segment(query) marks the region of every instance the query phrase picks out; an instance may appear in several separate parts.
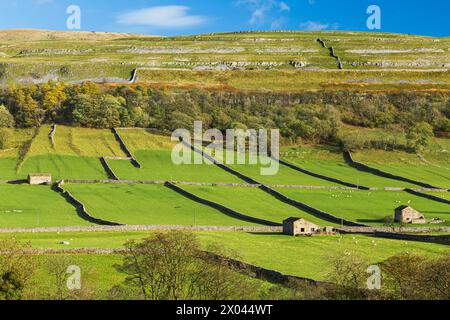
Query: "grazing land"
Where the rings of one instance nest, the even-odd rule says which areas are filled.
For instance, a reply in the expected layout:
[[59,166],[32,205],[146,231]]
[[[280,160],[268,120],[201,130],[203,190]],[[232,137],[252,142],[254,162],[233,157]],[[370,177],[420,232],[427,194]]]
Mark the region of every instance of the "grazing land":
[[316,190],[312,191],[301,189],[279,189],[277,190],[293,198],[306,203],[312,206],[334,214],[336,216],[353,221],[373,225],[383,225],[387,217],[392,218],[394,210],[403,205],[411,206],[424,214],[428,220],[435,218],[446,221],[445,225],[450,225],[449,217],[450,213],[449,209],[449,205],[433,201],[404,192],[386,191],[327,190]]
[[[322,280],[326,279],[330,258],[335,254],[349,252],[367,257],[374,264],[381,262],[392,255],[409,252],[431,257],[435,257],[447,253],[448,247],[444,245],[383,239],[359,235],[320,236],[314,237],[292,237],[268,233],[236,232],[195,232],[205,247],[212,243],[218,243],[236,251],[243,261],[285,273]],[[34,248],[76,249],[81,248],[120,248],[127,240],[144,238],[151,234],[147,232],[93,232],[89,233],[60,233],[16,234],[16,238],[26,241],[30,241]],[[106,258],[102,258],[107,268],[119,259],[113,255],[109,263]],[[62,246],[57,243],[70,240],[70,245]],[[1,239],[8,235],[0,234]]]
[[1,228],[33,228],[46,227],[69,226],[88,226],[90,223],[80,218],[77,214],[75,208],[68,203],[59,195],[48,186],[30,186],[22,185],[18,186],[14,185],[0,185],[0,224]]
[[[123,282],[124,276],[114,266],[123,260],[115,249],[122,249],[128,240],[139,240],[155,234],[157,229],[186,228],[197,236],[206,251],[213,242],[233,252],[244,262],[283,273],[327,281],[333,255],[361,256],[376,265],[397,254],[410,253],[432,258],[448,255],[448,246],[425,236],[436,235],[445,236],[450,225],[450,209],[448,191],[450,184],[449,94],[450,90],[450,39],[378,33],[334,32],[263,32],[221,33],[174,37],[159,37],[109,33],[72,33],[37,30],[0,31],[0,226],[0,239],[15,237],[40,250],[40,261],[65,255],[94,279],[101,298],[107,298],[110,287]],[[177,164],[172,160],[173,148],[179,143],[171,140],[170,132],[178,128],[191,128],[194,120],[202,120],[205,129],[216,128],[224,133],[228,129],[279,128],[282,137],[280,158],[301,170],[281,164],[276,175],[261,175],[266,164],[227,164],[228,169],[211,163]],[[298,208],[299,201],[310,207],[309,212],[321,211],[349,221],[373,227],[386,227],[394,232],[400,225],[392,222],[396,207],[409,206],[424,214],[429,224],[412,226],[423,232],[419,242],[383,238],[370,227],[367,234],[340,234],[340,226]],[[303,218],[320,226],[334,227],[337,233],[292,237],[264,225],[281,224],[289,217]],[[443,190],[424,189],[413,183],[381,176],[351,166],[343,155],[351,151],[354,160],[388,173],[435,186]],[[52,185],[29,186],[26,180],[29,173],[50,173],[53,179]],[[40,268],[36,290],[47,290],[53,280]],[[245,176],[271,188],[294,201],[263,191],[263,186],[249,184]],[[92,227],[91,231],[67,232],[66,227]],[[330,53],[330,46],[341,59],[342,71]],[[199,155],[184,146],[182,152],[193,159]],[[114,231],[105,231],[105,224],[122,224]],[[261,282],[263,291],[271,288],[272,284],[253,279]],[[47,248],[58,251],[50,255]]]
[[87,204],[87,209],[96,217],[105,220],[132,225],[171,225],[202,226],[225,226],[248,225],[248,223],[231,218],[212,208],[202,205],[183,197],[166,187],[159,185],[80,185],[72,184],[64,186],[76,197]]

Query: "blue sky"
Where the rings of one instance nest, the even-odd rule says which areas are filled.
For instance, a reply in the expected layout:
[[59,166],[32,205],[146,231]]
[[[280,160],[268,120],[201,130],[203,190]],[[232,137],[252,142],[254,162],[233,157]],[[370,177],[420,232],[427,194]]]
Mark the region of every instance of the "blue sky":
[[81,30],[90,31],[106,31],[169,35],[246,30],[263,30],[278,29],[301,30],[353,30],[368,31],[366,24],[368,16],[366,12],[369,5],[378,5],[381,9],[381,32],[406,33],[439,36],[450,36],[450,24],[447,19],[450,8],[450,1],[444,0],[268,0],[117,0],[0,0],[0,29],[23,28],[35,28],[59,30],[65,30],[68,16],[66,10],[69,5],[78,5],[81,10]]

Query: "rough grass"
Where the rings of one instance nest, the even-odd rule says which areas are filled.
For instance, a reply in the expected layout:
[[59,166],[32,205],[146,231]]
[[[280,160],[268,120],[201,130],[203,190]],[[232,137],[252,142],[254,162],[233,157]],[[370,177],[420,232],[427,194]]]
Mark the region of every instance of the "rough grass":
[[[337,90],[396,90],[409,88],[416,89],[450,89],[448,71],[436,72],[418,72],[390,71],[386,72],[378,71],[332,71],[304,70],[300,71],[284,70],[277,70],[263,71],[259,70],[235,71],[210,71],[204,70],[200,71],[182,70],[144,70],[139,70],[139,81],[176,87],[189,87],[224,88],[257,91],[272,91],[295,92],[301,90],[328,89]],[[420,79],[430,79],[421,82]]]
[[62,196],[51,190],[49,186],[0,185],[0,228],[27,228],[44,227],[67,226],[85,226],[90,224],[78,216],[75,208],[68,203]]
[[169,188],[159,185],[85,185],[69,184],[64,187],[69,190],[74,196],[85,204],[89,212],[97,218],[130,225],[184,225],[191,226],[195,225],[206,226],[232,226],[251,225],[250,223],[229,217],[221,212],[190,200],[178,194]]
[[103,156],[117,156],[121,157],[125,156],[114,136],[110,130],[103,130],[58,126],[54,139],[56,144],[53,147],[48,136],[51,130],[50,126],[43,126],[34,141],[19,172],[19,176],[24,177],[29,173],[51,173],[54,179],[108,179],[107,175],[100,163],[99,158]]
[[[1,33],[0,39],[4,45],[0,50],[0,62],[4,64],[5,71],[0,82],[4,84],[16,82],[44,82],[51,80],[77,81],[87,79],[111,78],[106,81],[126,82],[134,68],[152,68],[157,70],[141,70],[138,81],[173,86],[226,87],[248,90],[292,91],[327,88],[336,89],[372,89],[376,90],[409,88],[414,89],[449,89],[448,72],[428,72],[432,69],[447,69],[450,64],[448,50],[449,39],[388,34],[370,34],[358,32],[294,32],[202,35],[160,38],[132,35],[89,33],[62,33],[29,30],[25,32]],[[338,69],[336,61],[329,56],[329,51],[321,47],[315,40],[320,37],[324,39],[328,46],[334,46],[337,54],[343,58],[345,71],[331,73],[321,71]],[[349,51],[361,48],[375,50],[410,49],[414,51],[392,54],[375,54],[353,53]],[[224,63],[241,63],[242,71],[229,71],[225,72],[196,70],[216,67]],[[303,67],[296,71],[291,62],[301,63]],[[441,50],[438,52],[424,52],[424,50]],[[426,72],[411,72],[412,68]],[[388,65],[373,65],[381,62]]]
[[0,151],[0,180],[14,180],[20,178],[16,171],[16,168],[19,161],[19,156],[20,150],[22,150],[24,146],[33,136],[34,129],[14,129],[4,128],[3,130],[9,131],[11,137],[7,144],[6,149]]
[[[114,172],[122,179],[139,180],[177,181],[221,183],[241,183],[243,181],[213,165],[204,163],[199,165],[189,164],[176,165],[172,160],[172,149],[175,143],[171,142],[170,137],[150,133],[143,130],[120,130],[120,135],[136,158],[143,167],[139,169],[135,168],[129,161],[113,160],[108,160],[109,165],[113,168]],[[185,147],[182,149],[189,154],[194,158],[194,152]]]
[[317,208],[328,212],[345,219],[371,225],[383,225],[385,217],[394,217],[394,209],[402,205],[408,205],[423,213],[427,219],[438,218],[442,219],[446,221],[443,225],[450,226],[450,206],[445,204],[419,197],[405,192],[385,191],[365,191],[343,190],[325,190],[285,189],[277,189],[282,193],[292,198],[303,202]]

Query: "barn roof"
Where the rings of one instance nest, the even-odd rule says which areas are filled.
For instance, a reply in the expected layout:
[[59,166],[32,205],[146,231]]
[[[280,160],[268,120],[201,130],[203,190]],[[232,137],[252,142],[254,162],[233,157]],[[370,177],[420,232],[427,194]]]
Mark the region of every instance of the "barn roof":
[[408,208],[412,209],[412,207],[404,205],[401,206],[395,209],[397,210],[401,210],[408,209]]
[[51,177],[51,173],[31,173],[27,175],[30,177],[43,177],[41,176]]
[[294,222],[302,220],[305,220],[302,218],[295,217],[291,217],[286,219],[282,222]]

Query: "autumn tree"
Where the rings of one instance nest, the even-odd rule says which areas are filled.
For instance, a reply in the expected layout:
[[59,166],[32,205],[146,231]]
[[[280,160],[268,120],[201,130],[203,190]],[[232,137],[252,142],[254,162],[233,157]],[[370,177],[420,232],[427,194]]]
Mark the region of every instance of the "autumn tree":
[[[140,242],[132,241],[126,243],[123,264],[116,266],[119,271],[126,274],[126,286],[138,289],[142,298],[152,300],[214,299],[228,299],[234,297],[241,298],[254,291],[244,277],[236,274],[228,264],[226,259],[217,259],[217,253],[209,255],[202,251],[198,240],[194,234],[186,232],[170,232],[166,233],[158,233]],[[115,295],[126,290],[116,286],[111,292]]]
[[409,127],[406,133],[407,146],[411,149],[417,153],[422,153],[429,144],[431,139],[434,135],[432,126],[426,122],[420,122],[410,127]]
[[34,274],[37,266],[35,257],[28,252],[32,248],[29,243],[24,244],[18,241],[14,238],[7,238],[9,239],[0,240],[0,300],[18,300],[22,298],[29,282]]
[[4,105],[0,105],[0,128],[4,128],[13,127],[15,124],[14,119],[10,112],[9,111]]

